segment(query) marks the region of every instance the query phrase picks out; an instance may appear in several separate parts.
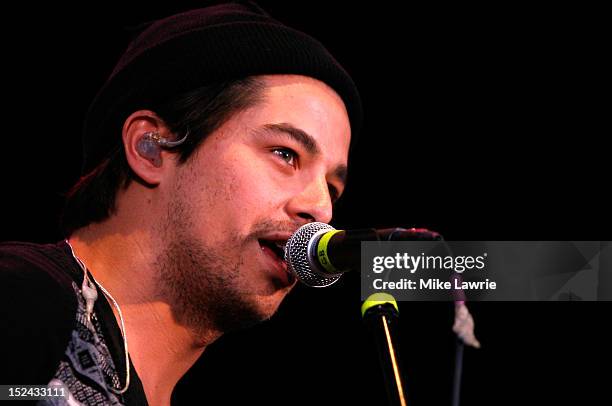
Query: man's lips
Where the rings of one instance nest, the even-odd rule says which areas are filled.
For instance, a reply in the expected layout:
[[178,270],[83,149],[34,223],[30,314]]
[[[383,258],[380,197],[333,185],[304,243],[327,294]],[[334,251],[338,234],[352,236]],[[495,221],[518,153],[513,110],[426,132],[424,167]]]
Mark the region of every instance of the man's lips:
[[293,283],[294,277],[292,273],[288,269],[287,264],[284,259],[284,247],[289,236],[287,235],[279,235],[277,236],[269,236],[258,239],[259,244],[262,251],[265,254],[273,260],[276,266],[275,267],[282,276],[285,281],[289,284]]

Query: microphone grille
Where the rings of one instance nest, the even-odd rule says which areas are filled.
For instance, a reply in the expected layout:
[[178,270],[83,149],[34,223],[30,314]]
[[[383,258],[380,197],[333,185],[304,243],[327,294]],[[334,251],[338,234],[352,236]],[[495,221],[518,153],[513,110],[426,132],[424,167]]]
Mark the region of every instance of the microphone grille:
[[316,271],[316,265],[309,260],[309,252],[311,249],[311,243],[316,240],[316,236],[335,229],[335,228],[325,223],[317,222],[313,222],[304,225],[297,230],[289,239],[285,247],[285,261],[287,262],[289,270],[303,283],[312,287],[326,287],[336,282],[340,277],[340,275],[336,276],[323,275]]

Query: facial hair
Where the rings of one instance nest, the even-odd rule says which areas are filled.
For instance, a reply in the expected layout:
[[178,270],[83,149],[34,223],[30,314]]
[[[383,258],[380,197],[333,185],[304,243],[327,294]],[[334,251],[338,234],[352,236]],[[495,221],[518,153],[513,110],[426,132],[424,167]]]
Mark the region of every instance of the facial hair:
[[154,268],[156,273],[156,289],[159,297],[170,304],[174,318],[180,324],[187,327],[197,336],[203,336],[210,327],[220,332],[228,332],[248,327],[270,318],[276,309],[268,309],[258,304],[254,294],[271,295],[278,291],[279,286],[269,284],[257,293],[241,275],[241,271],[247,273],[243,251],[250,245],[257,244],[258,237],[273,231],[295,230],[298,226],[284,222],[264,220],[256,222],[246,237],[228,233],[224,241],[213,246],[208,245],[196,234],[194,217],[196,210],[189,207],[185,200],[178,197],[170,202],[166,218],[162,223],[160,234],[164,236],[165,246],[157,255]]

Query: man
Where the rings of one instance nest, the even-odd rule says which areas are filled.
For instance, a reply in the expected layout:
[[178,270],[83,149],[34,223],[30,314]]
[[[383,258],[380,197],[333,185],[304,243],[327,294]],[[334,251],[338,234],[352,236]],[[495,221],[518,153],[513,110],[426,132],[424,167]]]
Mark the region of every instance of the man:
[[132,42],[88,111],[84,133],[84,175],[68,196],[64,219],[67,240],[54,244],[4,243],[0,249],[0,285],[3,314],[8,333],[2,383],[65,385],[72,400],[87,404],[169,404],[175,384],[221,334],[270,318],[295,283],[281,258],[283,244],[298,227],[310,221],[330,222],[333,204],[345,187],[349,148],[361,121],[360,99],[352,80],[320,43],[305,34],[282,25],[256,6],[231,4],[190,11],[155,22]]

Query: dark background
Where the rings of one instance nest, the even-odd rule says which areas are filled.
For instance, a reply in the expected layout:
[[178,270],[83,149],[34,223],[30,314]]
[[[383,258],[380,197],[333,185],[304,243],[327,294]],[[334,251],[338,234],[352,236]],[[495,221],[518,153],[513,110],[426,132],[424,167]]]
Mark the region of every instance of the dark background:
[[[350,168],[349,186],[333,222],[337,228],[420,226],[437,230],[449,240],[610,240],[606,139],[609,135],[609,93],[603,87],[605,46],[599,10],[511,4],[493,6],[403,5],[394,2],[354,3],[260,1],[273,16],[321,40],[353,76],[362,94],[367,121]],[[205,2],[116,5],[106,3],[92,6],[36,6],[26,3],[4,7],[1,33],[3,54],[2,203],[0,240],[54,241],[61,238],[57,225],[64,194],[78,178],[80,169],[80,132],[86,108],[107,77],[139,23],[209,3]],[[360,321],[359,277],[351,274],[330,289],[314,290],[299,286],[272,320],[253,329],[228,335],[214,344],[178,386],[174,396],[178,404],[294,404],[384,404],[385,392],[373,343]],[[602,404],[610,397],[603,385],[611,360],[610,303],[471,303],[482,350],[466,350],[462,404]],[[452,333],[452,305],[444,303],[401,303],[400,348],[411,405],[449,405],[455,344]]]

